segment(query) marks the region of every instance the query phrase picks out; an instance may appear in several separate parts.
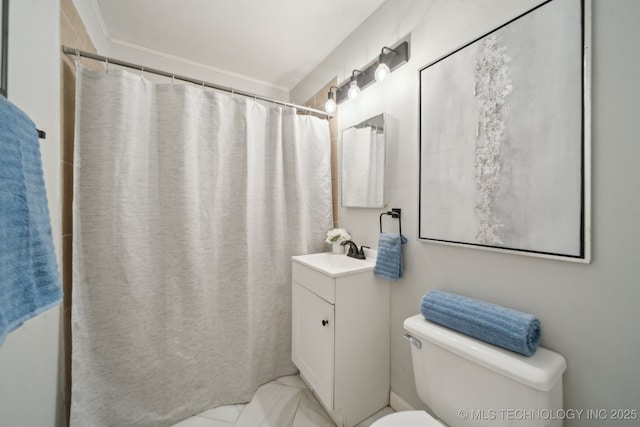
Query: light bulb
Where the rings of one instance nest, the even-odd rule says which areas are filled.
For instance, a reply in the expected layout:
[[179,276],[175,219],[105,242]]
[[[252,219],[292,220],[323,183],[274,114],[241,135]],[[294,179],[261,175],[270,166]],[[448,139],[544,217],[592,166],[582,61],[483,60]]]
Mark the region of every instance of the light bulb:
[[350,83],[350,87],[348,91],[348,95],[349,99],[353,100],[357,98],[360,93],[360,89],[357,84],[357,80],[352,80]]
[[375,72],[375,79],[377,82],[381,82],[387,78],[391,71],[390,70],[388,66],[388,65],[383,62],[380,62]]
[[324,108],[327,113],[331,114],[335,112],[337,108],[336,102],[335,102],[333,98],[329,98],[326,102]]

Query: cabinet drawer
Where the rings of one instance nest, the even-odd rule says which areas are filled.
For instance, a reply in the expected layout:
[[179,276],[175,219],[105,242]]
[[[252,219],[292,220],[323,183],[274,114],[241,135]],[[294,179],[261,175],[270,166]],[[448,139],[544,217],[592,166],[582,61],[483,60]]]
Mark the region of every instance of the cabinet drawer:
[[293,261],[292,264],[292,280],[330,303],[335,304],[335,279],[327,276],[313,269]]

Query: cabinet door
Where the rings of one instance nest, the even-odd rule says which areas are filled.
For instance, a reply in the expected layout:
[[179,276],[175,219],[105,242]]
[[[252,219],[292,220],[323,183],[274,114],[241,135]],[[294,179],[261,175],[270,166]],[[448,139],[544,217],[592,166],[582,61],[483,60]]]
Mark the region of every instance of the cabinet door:
[[328,408],[333,408],[334,364],[334,306],[296,283],[294,282],[292,292],[292,359],[318,396]]

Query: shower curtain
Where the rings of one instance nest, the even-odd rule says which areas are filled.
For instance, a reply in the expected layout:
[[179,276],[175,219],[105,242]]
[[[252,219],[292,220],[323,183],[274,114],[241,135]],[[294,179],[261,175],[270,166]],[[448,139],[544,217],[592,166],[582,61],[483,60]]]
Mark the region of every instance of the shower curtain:
[[294,110],[262,106],[253,100],[183,85],[155,84],[134,73],[120,70],[96,72],[79,67],[77,75],[76,134],[74,165],[72,339],[72,426],[166,426],[214,406],[248,401],[259,384],[297,371],[290,358],[291,304],[290,256],[324,250],[324,236],[332,224],[332,211],[329,132],[326,120],[296,114]]

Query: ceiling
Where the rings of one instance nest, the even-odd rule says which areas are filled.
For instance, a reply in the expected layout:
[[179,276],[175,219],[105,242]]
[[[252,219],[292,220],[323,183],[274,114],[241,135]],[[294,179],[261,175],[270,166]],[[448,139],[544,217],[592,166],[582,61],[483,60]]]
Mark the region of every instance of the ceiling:
[[224,73],[248,79],[289,91],[298,83],[371,14],[382,4],[384,0],[186,0],[178,1],[160,0],[94,0],[107,37],[113,42],[141,47],[195,62]]

